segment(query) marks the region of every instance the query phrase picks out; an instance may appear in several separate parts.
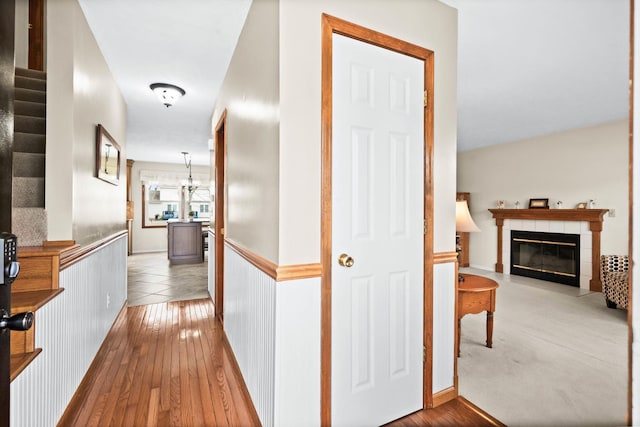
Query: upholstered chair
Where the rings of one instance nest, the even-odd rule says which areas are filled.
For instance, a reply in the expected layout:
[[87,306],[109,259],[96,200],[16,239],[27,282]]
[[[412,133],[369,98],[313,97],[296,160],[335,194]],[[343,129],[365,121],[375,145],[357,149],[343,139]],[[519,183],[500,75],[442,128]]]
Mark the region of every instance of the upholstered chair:
[[628,309],[628,281],[629,259],[628,255],[601,255],[601,280],[606,303],[609,308],[619,308]]

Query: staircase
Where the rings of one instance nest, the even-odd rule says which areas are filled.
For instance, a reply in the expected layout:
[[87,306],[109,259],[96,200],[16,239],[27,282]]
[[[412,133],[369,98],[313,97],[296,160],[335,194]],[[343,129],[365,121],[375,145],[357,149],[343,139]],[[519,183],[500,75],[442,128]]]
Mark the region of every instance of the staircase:
[[15,73],[14,133],[13,172],[12,205],[12,233],[18,236],[18,242],[20,246],[41,246],[47,239],[47,218],[45,208],[45,171],[46,129],[46,73],[39,71],[16,68]]

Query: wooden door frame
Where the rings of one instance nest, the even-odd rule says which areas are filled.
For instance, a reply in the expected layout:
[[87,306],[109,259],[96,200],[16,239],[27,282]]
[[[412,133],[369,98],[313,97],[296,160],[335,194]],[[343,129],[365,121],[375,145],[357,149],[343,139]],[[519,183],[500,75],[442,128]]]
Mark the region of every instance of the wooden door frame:
[[226,163],[226,123],[227,111],[225,108],[215,128],[215,195],[214,228],[215,240],[214,247],[215,279],[214,277],[215,295],[215,314],[223,324],[224,310],[224,259],[225,211],[224,207],[225,203],[225,195],[224,191],[225,187]]
[[28,68],[33,70],[44,71],[44,0],[29,0],[29,19],[28,42]]
[[[12,165],[14,142],[14,109],[15,53],[14,49],[15,39],[15,1],[0,3],[0,111],[4,112],[0,116],[0,162],[4,165]],[[12,232],[12,167],[0,167],[0,231]]]
[[424,61],[424,87],[427,92],[426,101],[427,105],[424,109],[424,213],[428,232],[424,235],[424,334],[425,360],[423,366],[423,407],[433,407],[432,376],[433,296],[433,176],[432,167],[433,163],[434,87],[434,52],[395,38],[323,13],[322,18],[322,74],[321,143],[322,147],[321,162],[321,262],[322,266],[321,307],[321,426],[331,426],[331,399],[332,305],[331,259],[332,251],[332,117],[332,35],[338,34],[380,47]]

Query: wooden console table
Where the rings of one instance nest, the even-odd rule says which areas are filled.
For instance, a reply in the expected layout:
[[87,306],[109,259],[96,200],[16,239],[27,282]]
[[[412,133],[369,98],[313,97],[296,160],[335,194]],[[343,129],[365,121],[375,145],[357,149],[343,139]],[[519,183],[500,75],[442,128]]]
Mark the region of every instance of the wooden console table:
[[495,271],[502,273],[504,269],[502,257],[503,245],[503,225],[505,219],[532,220],[559,221],[568,221],[589,222],[589,230],[592,232],[592,257],[591,261],[592,265],[592,276],[590,282],[590,291],[602,292],[602,284],[600,278],[601,233],[603,228],[603,218],[608,209],[489,209],[496,221],[496,225],[498,229],[497,238],[497,261],[495,265]]
[[475,314],[487,311],[486,330],[487,337],[486,344],[487,348],[492,348],[493,323],[493,314],[495,310],[495,302],[496,290],[499,286],[497,282],[491,279],[480,276],[468,274],[461,274],[464,279],[464,282],[458,282],[457,315],[458,328],[457,333],[457,346],[458,358],[460,354],[461,319],[467,314]]

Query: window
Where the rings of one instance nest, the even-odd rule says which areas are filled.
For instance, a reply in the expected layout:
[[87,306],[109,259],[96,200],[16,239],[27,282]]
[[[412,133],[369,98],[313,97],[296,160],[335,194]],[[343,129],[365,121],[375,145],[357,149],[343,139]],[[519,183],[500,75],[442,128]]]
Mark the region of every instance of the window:
[[[182,188],[178,185],[173,186],[167,185],[161,185],[154,183],[143,183],[142,188],[142,215],[143,219],[142,228],[165,227],[168,220],[176,219],[180,217],[180,197]],[[210,195],[208,187],[199,187],[192,195],[190,205],[185,213],[185,217],[189,211],[194,211],[194,218],[207,223],[210,219]]]

